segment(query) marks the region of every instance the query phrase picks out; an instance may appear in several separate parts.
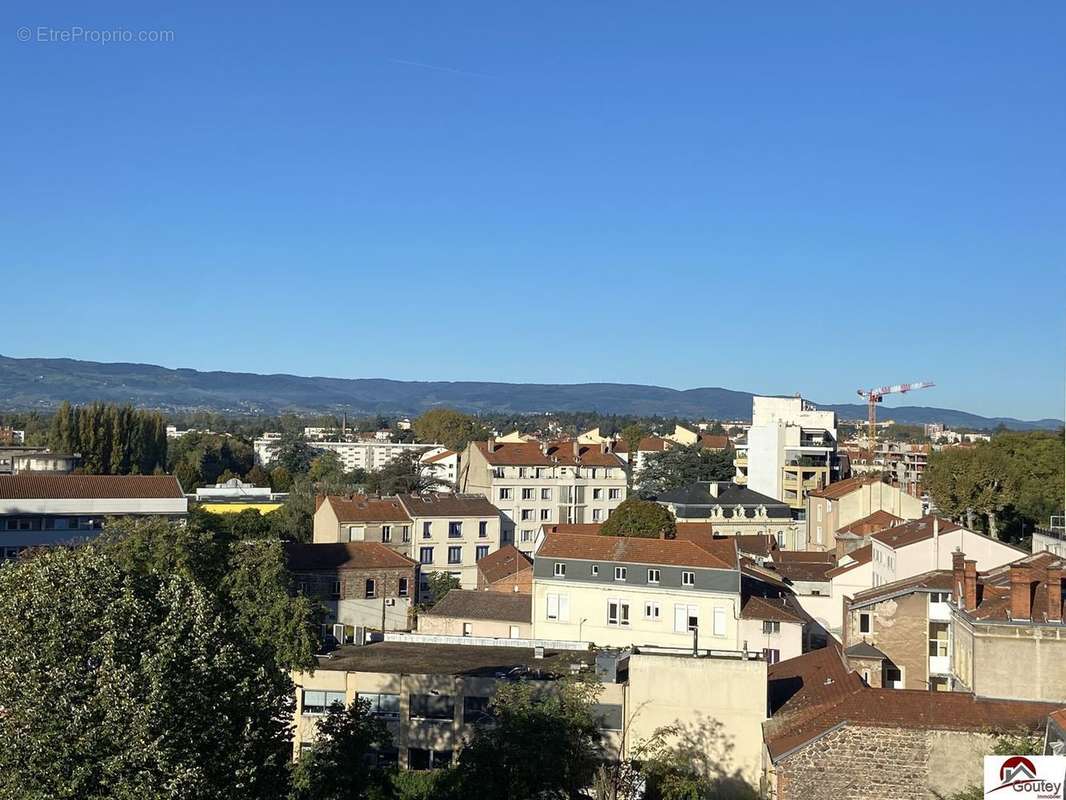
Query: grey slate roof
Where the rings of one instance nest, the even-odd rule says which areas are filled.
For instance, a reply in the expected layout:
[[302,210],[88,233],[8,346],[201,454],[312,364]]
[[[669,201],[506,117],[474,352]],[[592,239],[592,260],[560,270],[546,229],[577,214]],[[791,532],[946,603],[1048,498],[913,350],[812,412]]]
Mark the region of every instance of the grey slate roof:
[[792,516],[788,504],[731,482],[719,482],[720,489],[717,498],[710,493],[711,482],[700,481],[664,493],[655,498],[659,503],[670,503],[678,506],[677,513],[678,518],[707,516],[702,510],[721,505],[725,516],[730,517],[736,506],[742,506],[753,509],[758,506],[766,506],[768,516],[784,518]]
[[890,660],[888,656],[882,651],[867,642],[863,641],[849,647],[844,651],[846,656],[862,658],[871,658],[885,660]]
[[455,618],[492,620],[521,623],[532,623],[532,595],[521,593],[510,593],[453,589],[440,601],[431,608],[420,613],[427,616]]

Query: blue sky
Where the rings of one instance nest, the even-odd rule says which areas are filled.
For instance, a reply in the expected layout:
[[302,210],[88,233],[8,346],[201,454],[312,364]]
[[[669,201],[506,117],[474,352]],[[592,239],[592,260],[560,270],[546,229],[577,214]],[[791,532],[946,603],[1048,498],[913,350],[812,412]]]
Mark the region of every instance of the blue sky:
[[[939,383],[906,401],[1025,418],[1062,415],[1066,332],[1066,168],[1066,7],[1060,2],[816,3],[359,3],[278,4],[16,3],[1,9],[0,268],[6,297],[0,352],[230,370],[405,379],[640,382],[677,387],[720,386],[846,403],[860,386],[924,379]],[[75,29],[173,32],[172,42],[151,43],[39,41]]]

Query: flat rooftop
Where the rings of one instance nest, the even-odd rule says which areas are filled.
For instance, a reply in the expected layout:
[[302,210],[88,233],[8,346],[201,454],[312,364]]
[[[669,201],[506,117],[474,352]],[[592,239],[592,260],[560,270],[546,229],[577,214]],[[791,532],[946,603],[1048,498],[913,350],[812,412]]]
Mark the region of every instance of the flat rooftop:
[[569,674],[572,664],[581,664],[590,670],[595,664],[595,652],[589,651],[544,649],[544,658],[537,659],[532,648],[383,641],[360,646],[352,645],[343,646],[332,652],[331,657],[320,657],[318,669],[393,674],[439,674],[476,677],[502,677],[513,670],[541,672],[546,679]]

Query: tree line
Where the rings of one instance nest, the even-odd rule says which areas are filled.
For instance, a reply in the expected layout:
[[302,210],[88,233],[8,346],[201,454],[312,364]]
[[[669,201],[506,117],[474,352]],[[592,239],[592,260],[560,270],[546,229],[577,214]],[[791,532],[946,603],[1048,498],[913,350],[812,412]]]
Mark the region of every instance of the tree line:
[[89,474],[151,474],[164,471],[167,461],[166,421],[159,412],[137,410],[132,407],[95,403],[85,406],[74,406],[65,401],[57,410],[52,419],[47,445],[55,452],[67,454],[80,454],[79,471]]

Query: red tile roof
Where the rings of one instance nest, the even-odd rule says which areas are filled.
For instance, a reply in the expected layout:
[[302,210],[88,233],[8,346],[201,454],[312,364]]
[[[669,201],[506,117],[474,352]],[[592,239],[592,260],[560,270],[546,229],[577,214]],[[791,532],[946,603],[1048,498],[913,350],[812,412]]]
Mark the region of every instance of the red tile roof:
[[741,610],[741,618],[746,619],[776,621],[802,624],[806,619],[790,607],[789,598],[767,598],[756,596],[750,596],[745,601]]
[[772,567],[779,575],[792,581],[814,581],[819,582],[828,580],[827,573],[836,566],[836,559],[833,553],[812,551],[794,551],[778,550],[772,556]]
[[[674,443],[658,436],[647,436],[640,439],[637,448],[638,452],[650,452],[663,451]],[[629,445],[627,441],[619,437],[615,442],[615,452],[620,453],[629,453]]]
[[839,499],[864,486],[883,481],[879,474],[866,474],[835,482],[823,488],[810,491],[809,496],[831,499]]
[[518,573],[532,568],[532,561],[527,556],[512,545],[506,545],[484,557],[477,562],[477,568],[487,583],[491,584],[509,578]]
[[875,533],[903,522],[902,518],[883,510],[878,510],[870,514],[838,529],[837,533],[852,534],[863,536]]
[[326,498],[340,523],[356,522],[411,522],[410,517],[396,497],[385,498],[362,495],[355,495],[348,497],[331,495]]
[[791,752],[842,724],[865,727],[882,727],[924,730],[979,731],[1026,729],[1039,732],[1049,714],[1056,712],[1063,704],[977,698],[967,693],[870,688],[844,663],[839,646],[834,641],[830,646],[768,667],[768,679],[773,717],[764,724],[764,737],[772,759],[777,762]]
[[738,550],[742,553],[761,557],[772,556],[778,549],[776,538],[768,534],[741,534],[733,537],[736,541]]
[[[1010,564],[1007,564],[978,576],[978,603],[976,611],[969,613],[975,619],[989,621],[1010,621],[1011,595]],[[1066,559],[1044,550],[1011,563],[1027,566],[1030,571],[1030,620],[1037,622],[1046,622],[1048,613],[1047,570],[1050,566],[1066,571]],[[1060,625],[1066,608],[1066,601],[1059,611]]]
[[702,544],[680,539],[656,539],[556,533],[548,533],[536,554],[538,558],[566,558],[595,561],[701,567],[719,569],[738,569],[735,544],[728,540],[715,539]]
[[15,475],[0,475],[0,499],[100,499],[183,498],[184,494],[176,477],[168,475],[89,475],[73,474],[51,475],[30,473]]
[[457,494],[444,492],[440,493],[410,494],[400,495],[396,498],[411,517],[498,517],[500,512],[483,494]]
[[[866,545],[849,553],[838,562],[838,566],[832,569],[827,573],[827,577],[831,579],[847,572],[864,564],[869,564],[872,560],[872,545]],[[851,561],[846,564],[845,560],[850,557]]]
[[590,444],[581,444],[576,447],[576,456],[574,443],[569,441],[544,444],[536,442],[522,443],[507,443],[495,442],[491,453],[487,442],[478,441],[475,445],[490,465],[523,466],[581,465],[586,466],[621,467],[625,464],[618,455],[610,451],[604,452],[600,445]]
[[451,450],[445,450],[445,451],[423,459],[423,463],[429,464],[449,458],[457,454],[456,452]]
[[399,568],[412,568],[416,566],[415,562],[381,543],[376,542],[312,543],[286,543],[285,551],[289,567],[293,572],[305,572],[368,569]]
[[881,585],[873,588],[858,592],[852,597],[851,607],[864,606],[902,595],[918,591],[936,591],[949,592],[953,591],[953,576],[951,570],[933,570],[910,577]]
[[697,443],[700,447],[707,449],[718,450],[728,449],[731,445],[729,437],[725,435],[700,434]]
[[928,515],[919,519],[903,523],[874,534],[872,538],[893,548],[898,549],[933,537],[934,527],[934,519],[938,524],[939,535],[959,530],[961,526],[945,518],[936,518],[932,515]]

